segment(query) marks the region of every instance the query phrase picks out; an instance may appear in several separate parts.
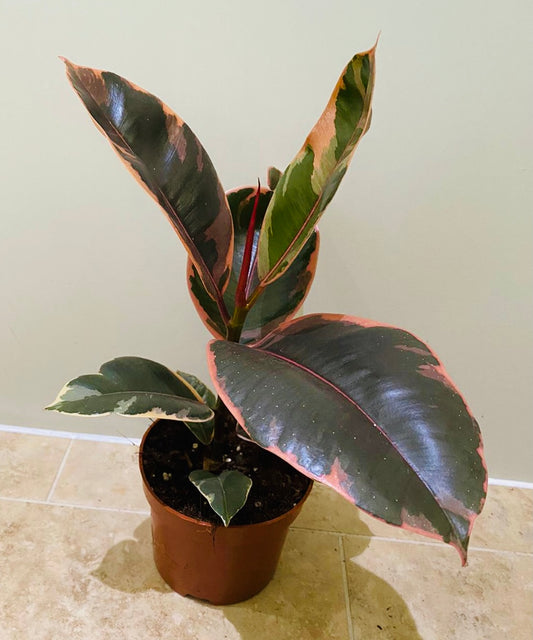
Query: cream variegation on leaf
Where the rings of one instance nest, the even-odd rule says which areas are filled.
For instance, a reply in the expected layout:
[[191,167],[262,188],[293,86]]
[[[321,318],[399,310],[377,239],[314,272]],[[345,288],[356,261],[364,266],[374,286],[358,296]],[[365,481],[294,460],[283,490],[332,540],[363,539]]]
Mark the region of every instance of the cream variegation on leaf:
[[370,125],[375,68],[375,47],[366,52],[355,55],[343,71],[324,111],[307,138],[302,148],[279,179],[263,221],[258,250],[258,267],[260,287],[265,286],[279,277],[290,265],[300,251],[312,232],[318,220],[338,188],[358,143]]

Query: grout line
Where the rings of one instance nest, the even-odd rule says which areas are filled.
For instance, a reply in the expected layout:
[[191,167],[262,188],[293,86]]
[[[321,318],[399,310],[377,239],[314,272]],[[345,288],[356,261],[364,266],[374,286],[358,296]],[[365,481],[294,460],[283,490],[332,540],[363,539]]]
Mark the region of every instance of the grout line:
[[134,514],[150,516],[150,510],[123,509],[110,507],[102,507],[87,505],[76,504],[61,502],[50,502],[43,500],[21,498],[0,496],[0,501],[7,501],[42,505],[50,507],[60,507],[96,511]]
[[[290,527],[302,531],[318,532],[333,535],[365,539],[404,544],[411,544],[449,549],[449,545],[439,541],[432,542],[424,539],[418,540],[413,540],[382,536],[371,534],[369,535],[336,531],[323,529],[314,529],[310,527],[300,527],[296,524]],[[474,551],[521,555],[528,557],[533,556],[533,551],[515,551],[507,549],[502,549],[469,545],[468,552]]]
[[346,560],[342,534],[338,534],[338,538],[341,560],[342,577],[345,602],[345,607],[347,619],[348,631],[349,640],[354,640],[354,634],[350,602],[346,566]]
[[[424,546],[437,547],[445,549],[450,549],[450,546],[440,542],[432,542],[424,540],[413,540],[390,538],[383,536],[366,536],[358,534],[344,534],[342,535],[359,538],[366,538],[386,542],[390,542],[402,544],[407,544]],[[488,547],[468,546],[468,552],[476,551],[477,552],[484,552],[504,554],[520,555],[528,557],[532,556],[533,552],[517,551],[506,549],[490,548]]]
[[517,555],[527,557],[533,557],[533,552],[519,551],[514,551],[506,549],[487,548],[481,547],[469,547],[467,551],[485,552],[502,554],[513,555]]
[[71,439],[66,450],[59,466],[51,487],[46,498],[46,503],[50,502],[52,496],[56,488],[56,486],[63,471],[68,456],[71,450],[74,441],[75,440]]

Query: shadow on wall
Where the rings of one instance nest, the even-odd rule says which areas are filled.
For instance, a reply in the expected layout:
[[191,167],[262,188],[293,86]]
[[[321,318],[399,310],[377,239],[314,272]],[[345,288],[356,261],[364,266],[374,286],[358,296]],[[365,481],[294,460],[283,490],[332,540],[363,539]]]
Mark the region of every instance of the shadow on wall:
[[[230,606],[216,607],[206,604],[200,606],[222,611],[227,620],[232,624],[242,640],[258,640],[287,639],[310,640],[335,639],[344,640],[348,638],[347,619],[340,550],[338,546],[339,536],[326,532],[292,529],[289,534],[277,572],[273,580],[260,594],[245,602]],[[358,566],[353,558],[347,559],[349,575],[349,598],[355,637],[368,640],[422,640],[405,602],[389,584],[374,574]],[[150,520],[146,519],[134,532],[134,539],[122,541],[109,549],[99,566],[92,575],[110,588],[129,593],[139,593],[152,590],[164,593],[172,593],[159,575],[152,558]],[[356,547],[358,556],[367,548],[372,533],[360,522],[361,529],[369,534],[355,537],[360,544]]]

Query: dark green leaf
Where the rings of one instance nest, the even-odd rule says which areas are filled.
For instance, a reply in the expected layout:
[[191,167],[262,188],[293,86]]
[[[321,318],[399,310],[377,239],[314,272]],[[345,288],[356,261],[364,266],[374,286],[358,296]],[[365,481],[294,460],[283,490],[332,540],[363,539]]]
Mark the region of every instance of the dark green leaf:
[[269,167],[268,171],[267,180],[269,189],[274,190],[276,187],[281,177],[282,173],[280,170],[275,167]]
[[159,99],[114,73],[78,66],[65,60],[69,80],[97,125],[134,176],[163,209],[185,246],[206,288],[214,300],[220,301],[221,292],[227,284],[231,262],[233,241],[231,217],[224,192],[208,155],[189,127]]
[[[195,394],[213,410],[215,409],[217,399],[214,393],[200,380],[192,374],[186,373],[178,370],[177,373],[186,383],[190,384],[193,389]],[[214,435],[215,421],[214,415],[209,421],[200,423],[193,423],[185,421],[183,422],[201,442],[206,445],[212,441]]]
[[195,375],[178,370],[177,372],[178,376],[193,388],[194,392],[198,394],[201,400],[214,410],[216,405],[217,400],[216,395],[212,392],[210,388],[197,377]]
[[[319,238],[318,230],[315,229],[290,268],[278,279],[265,289],[246,317],[240,342],[247,343],[257,340],[266,335],[283,321],[293,316],[301,306],[310,288],[315,272],[318,258]],[[234,223],[235,239],[231,277],[224,296],[226,306],[231,316],[235,305],[235,295],[243,257],[247,231],[251,216],[256,187],[244,187],[227,193]],[[194,267],[189,260],[188,269],[188,277],[191,295],[198,313],[208,328],[215,337],[226,338],[226,330],[214,302],[209,296],[195,272]],[[263,218],[273,193],[269,190],[262,188],[256,218],[254,245],[255,251]],[[254,289],[258,282],[255,270],[250,289]]]
[[257,443],[284,459],[307,475],[332,487],[353,503],[386,522],[438,538],[455,546],[465,562],[471,527],[484,502],[487,478],[478,425],[434,353],[424,343],[403,330],[360,319],[333,315],[311,315],[288,322],[253,347],[219,341],[210,342],[210,369],[219,395],[239,422]]
[[205,441],[208,428],[200,423],[212,421],[213,411],[209,407],[182,377],[162,365],[147,359],[135,357],[120,357],[103,364],[97,374],[87,374],[74,379],[65,385],[54,402],[47,409],[65,413],[89,416],[106,415],[112,413],[129,416],[186,420],[192,425],[196,424]]

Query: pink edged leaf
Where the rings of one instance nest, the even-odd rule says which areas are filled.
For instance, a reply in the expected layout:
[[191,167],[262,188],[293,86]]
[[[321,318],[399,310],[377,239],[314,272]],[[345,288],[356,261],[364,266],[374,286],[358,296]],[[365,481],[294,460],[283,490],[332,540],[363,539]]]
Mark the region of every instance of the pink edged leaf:
[[209,156],[188,126],[159,99],[114,73],[78,66],[64,59],[70,82],[97,125],[132,174],[164,210],[170,222],[182,241],[206,288],[224,316],[221,293],[227,285],[233,250],[233,231],[230,211],[225,195]]
[[[241,342],[246,343],[258,340],[263,337],[285,320],[294,316],[302,304],[311,286],[317,266],[319,243],[319,231],[315,229],[290,267],[282,276],[264,289],[247,316],[241,336]],[[237,286],[243,260],[246,238],[254,203],[256,187],[239,187],[226,193],[231,210],[235,232],[233,262],[229,283],[224,294],[225,305],[230,315],[234,312]],[[210,297],[189,258],[188,265],[187,278],[190,294],[198,314],[212,335],[217,338],[226,338],[227,328],[214,300]],[[260,230],[264,215],[272,196],[272,191],[262,187],[256,217],[253,251],[255,255]],[[251,269],[250,287],[254,289],[258,282],[256,262]]]
[[265,216],[258,244],[258,273],[262,288],[272,282],[286,270],[298,254],[334,195],[346,171],[359,142],[370,126],[375,70],[375,46],[368,51],[355,55],[342,72],[324,111],[304,142],[303,146],[276,183],[274,194]]
[[464,564],[472,525],[485,500],[487,480],[479,428],[462,397],[429,347],[406,331],[370,321],[339,315],[310,315],[287,322],[254,346],[218,341],[211,341],[208,352],[211,373],[218,394],[245,430],[258,444],[274,453],[308,476],[332,487],[348,500],[372,515],[394,525],[415,531],[456,546]]

